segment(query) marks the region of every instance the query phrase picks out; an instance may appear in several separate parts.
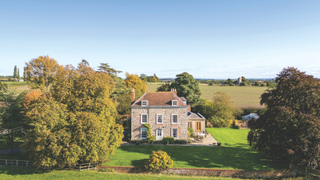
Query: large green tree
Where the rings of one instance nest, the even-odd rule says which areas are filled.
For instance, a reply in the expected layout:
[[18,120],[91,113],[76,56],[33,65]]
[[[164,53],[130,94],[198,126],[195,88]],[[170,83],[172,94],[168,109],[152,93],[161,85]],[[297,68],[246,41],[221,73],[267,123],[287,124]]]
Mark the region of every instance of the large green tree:
[[273,89],[268,89],[261,97],[261,103],[267,106],[266,112],[257,121],[250,121],[249,125],[251,129],[248,135],[248,140],[252,146],[263,151],[273,159],[282,161],[291,162],[310,167],[314,167],[319,166],[320,156],[320,85],[319,80],[310,75],[309,75],[294,68],[284,68],[278,75],[276,79],[277,86]]
[[201,91],[199,87],[199,83],[196,81],[195,80],[192,75],[188,74],[187,72],[183,72],[183,73],[176,75],[176,79],[175,80],[171,85],[171,87],[176,89],[177,91],[177,95],[180,97],[185,97],[190,105],[193,106],[197,105],[200,101],[200,99]]
[[115,102],[109,97],[115,87],[113,79],[106,72],[98,72],[91,68],[86,61],[82,61],[77,68],[70,66],[65,67],[60,77],[56,79],[50,92],[42,93],[39,91],[29,93],[25,99],[25,114],[29,127],[26,134],[23,146],[23,152],[29,155],[30,160],[34,161],[36,165],[48,167],[57,166],[64,166],[84,162],[92,162],[99,163],[106,162],[110,155],[114,153],[115,148],[119,147],[122,141],[123,135],[122,133],[123,129],[121,125],[116,124],[115,119],[117,114]]

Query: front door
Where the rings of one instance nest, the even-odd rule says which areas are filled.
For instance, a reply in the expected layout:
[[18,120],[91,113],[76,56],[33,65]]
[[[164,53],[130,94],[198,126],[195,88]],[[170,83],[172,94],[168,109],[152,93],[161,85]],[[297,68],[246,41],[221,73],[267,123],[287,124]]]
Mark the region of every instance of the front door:
[[156,140],[162,140],[163,138],[163,133],[162,129],[156,129]]

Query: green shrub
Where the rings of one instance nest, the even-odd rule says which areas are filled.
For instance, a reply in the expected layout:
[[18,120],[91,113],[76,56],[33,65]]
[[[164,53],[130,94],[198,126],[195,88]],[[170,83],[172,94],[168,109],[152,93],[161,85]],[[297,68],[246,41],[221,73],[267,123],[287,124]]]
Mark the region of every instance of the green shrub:
[[208,128],[212,128],[214,126],[210,123],[208,123],[207,126]]
[[238,125],[234,127],[236,128],[234,129],[240,129],[240,126]]
[[168,144],[167,143],[169,140],[169,144],[173,144],[174,142],[174,137],[164,137],[162,140],[163,145],[164,144]]
[[160,171],[164,169],[167,169],[173,166],[173,161],[169,155],[165,152],[160,150],[158,151],[153,151],[150,155],[148,160],[146,160],[145,164],[145,168],[148,170],[153,171],[158,170],[156,171]]
[[193,137],[194,131],[191,127],[188,127],[188,134],[189,132],[191,137],[192,135]]
[[178,139],[174,141],[176,142],[174,143],[179,144],[187,144],[188,140],[184,139]]
[[230,127],[230,126],[232,122],[233,121],[231,121],[227,119],[223,119],[217,116],[213,116],[211,117],[207,120],[213,124],[213,127]]
[[149,123],[147,123],[143,125],[147,128],[147,142],[150,143],[153,141],[153,142],[156,141],[156,136],[152,136],[151,132],[151,128]]

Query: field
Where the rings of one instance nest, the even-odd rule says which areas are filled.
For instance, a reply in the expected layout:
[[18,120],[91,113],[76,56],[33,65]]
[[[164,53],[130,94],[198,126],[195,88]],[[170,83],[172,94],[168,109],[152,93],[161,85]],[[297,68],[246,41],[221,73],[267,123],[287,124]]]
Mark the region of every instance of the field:
[[111,157],[109,163],[103,164],[107,166],[144,166],[144,161],[148,158],[152,151],[162,150],[168,153],[174,161],[173,167],[200,168],[236,169],[253,170],[265,170],[284,169],[288,166],[284,164],[274,163],[266,159],[265,154],[249,147],[246,138],[248,131],[247,129],[216,128],[207,128],[208,132],[212,134],[218,141],[222,143],[222,147],[191,146],[165,146],[139,145],[131,145],[123,146],[117,149],[116,150],[115,156]]
[[[219,91],[224,92],[226,92],[231,98],[234,101],[235,107],[240,108],[249,108],[247,107],[259,108],[264,107],[260,105],[260,97],[264,92],[267,88],[267,87],[246,86],[216,86],[200,85],[200,89],[202,94],[200,98],[205,98],[211,100],[212,98],[214,93]],[[147,91],[150,92],[155,92],[157,88],[161,85],[159,84],[147,84]]]

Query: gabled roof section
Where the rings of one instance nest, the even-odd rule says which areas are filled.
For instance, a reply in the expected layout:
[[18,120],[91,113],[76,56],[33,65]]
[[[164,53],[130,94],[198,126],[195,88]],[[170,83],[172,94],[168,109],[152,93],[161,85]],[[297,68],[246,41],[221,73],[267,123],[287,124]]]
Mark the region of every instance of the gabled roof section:
[[190,119],[206,119],[199,113],[188,112],[187,118]]
[[135,102],[132,106],[137,107],[141,106],[141,101],[144,100],[148,100],[148,106],[168,106],[177,107],[177,106],[172,106],[172,100],[176,100],[178,101],[178,107],[180,106],[186,106],[180,98],[173,92],[147,92]]

